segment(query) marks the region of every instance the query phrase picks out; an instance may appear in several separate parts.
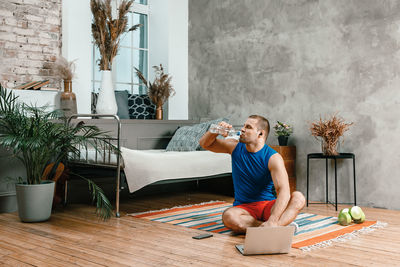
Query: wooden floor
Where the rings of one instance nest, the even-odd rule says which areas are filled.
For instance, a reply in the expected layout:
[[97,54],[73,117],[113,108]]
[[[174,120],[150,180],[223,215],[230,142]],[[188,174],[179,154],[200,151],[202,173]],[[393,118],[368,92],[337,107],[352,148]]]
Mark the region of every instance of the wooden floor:
[[[333,246],[308,252],[292,249],[290,254],[280,255],[242,256],[233,246],[243,241],[243,237],[238,237],[216,234],[211,238],[196,241],[190,237],[202,231],[125,216],[127,212],[137,212],[202,202],[212,200],[221,200],[232,201],[232,198],[220,195],[194,192],[192,193],[174,193],[169,195],[149,196],[126,200],[121,205],[122,215],[120,219],[114,218],[106,222],[99,221],[93,214],[93,207],[82,205],[71,205],[62,210],[55,211],[49,221],[42,223],[21,223],[16,213],[0,214],[0,264],[7,266],[69,266],[73,265],[88,266],[349,266],[353,265],[362,266],[400,266],[400,211],[365,208],[367,219],[387,222],[388,226],[343,243],[337,243]],[[330,205],[313,205],[303,211],[308,212],[336,216],[335,208]]]

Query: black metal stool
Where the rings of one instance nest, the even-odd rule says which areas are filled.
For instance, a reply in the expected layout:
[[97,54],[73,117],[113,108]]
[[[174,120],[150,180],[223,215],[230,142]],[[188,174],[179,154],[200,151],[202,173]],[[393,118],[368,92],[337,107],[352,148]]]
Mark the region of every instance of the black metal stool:
[[333,159],[334,161],[335,173],[335,208],[337,212],[337,159],[353,159],[353,164],[354,186],[354,205],[358,205],[356,203],[356,183],[355,162],[355,155],[352,153],[340,153],[337,155],[325,155],[321,153],[312,153],[307,155],[307,198],[306,196],[307,202],[307,208],[309,204],[309,159],[325,159],[326,161],[326,202],[324,203],[310,203],[311,204],[334,204],[328,201],[328,159]]

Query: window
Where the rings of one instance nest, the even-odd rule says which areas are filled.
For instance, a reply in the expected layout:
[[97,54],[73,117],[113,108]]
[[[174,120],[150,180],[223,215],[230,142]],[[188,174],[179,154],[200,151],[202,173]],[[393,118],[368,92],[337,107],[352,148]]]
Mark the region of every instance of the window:
[[[128,28],[136,24],[143,24],[137,30],[125,33],[121,36],[120,45],[117,56],[114,59],[112,66],[113,80],[115,87],[114,89],[118,91],[122,90],[126,90],[132,94],[147,94],[147,89],[138,78],[134,66],[141,71],[148,80],[149,66],[148,61],[149,57],[148,40],[148,9],[147,0],[138,0],[133,3],[131,10],[127,15],[128,17]],[[98,49],[93,42],[93,73],[92,78],[93,92],[98,92],[101,85],[101,74],[98,65],[98,60],[100,59],[100,55]]]

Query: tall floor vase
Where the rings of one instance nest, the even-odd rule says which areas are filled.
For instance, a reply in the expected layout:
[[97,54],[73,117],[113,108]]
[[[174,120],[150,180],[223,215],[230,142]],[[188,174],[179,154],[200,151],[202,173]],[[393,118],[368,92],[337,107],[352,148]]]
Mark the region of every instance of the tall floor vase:
[[96,109],[97,114],[105,114],[116,115],[118,109],[116,101],[115,94],[113,87],[112,79],[112,75],[111,71],[107,70],[103,70],[102,72],[101,70],[102,76],[102,81],[100,90],[97,102]]

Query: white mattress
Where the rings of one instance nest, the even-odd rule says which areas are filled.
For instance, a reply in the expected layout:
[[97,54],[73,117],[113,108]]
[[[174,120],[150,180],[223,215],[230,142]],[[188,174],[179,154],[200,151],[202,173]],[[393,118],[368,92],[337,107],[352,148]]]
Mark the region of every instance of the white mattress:
[[124,170],[126,177],[128,186],[131,193],[145,186],[161,180],[165,180],[187,178],[212,176],[220,174],[231,173],[231,155],[223,153],[215,153],[208,151],[177,152],[161,150],[134,150],[122,147],[121,150],[125,166]]

